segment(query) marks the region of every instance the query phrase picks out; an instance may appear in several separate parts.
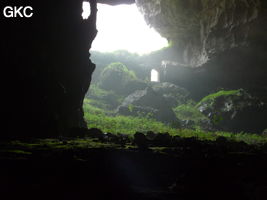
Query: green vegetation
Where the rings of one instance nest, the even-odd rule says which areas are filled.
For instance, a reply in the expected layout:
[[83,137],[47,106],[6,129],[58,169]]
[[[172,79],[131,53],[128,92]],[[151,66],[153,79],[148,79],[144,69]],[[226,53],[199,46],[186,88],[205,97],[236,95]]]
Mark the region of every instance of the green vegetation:
[[107,112],[106,108],[104,111],[104,109],[107,105],[98,101],[96,101],[92,99],[86,99],[88,98],[84,99],[84,101],[83,108],[86,115],[88,113],[97,115],[100,114],[106,114]]
[[129,104],[128,107],[129,111],[132,112],[133,112],[134,108],[134,105],[133,104]]
[[[139,56],[124,51],[120,51],[112,53],[102,54],[94,51],[92,55],[94,61],[98,66],[94,74],[95,80],[91,86],[84,103],[84,116],[89,128],[100,128],[103,132],[120,133],[132,135],[136,132],[143,132],[152,131],[156,133],[164,133],[168,132],[172,135],[178,135],[182,137],[195,137],[201,140],[216,140],[216,138],[223,136],[229,140],[242,141],[251,144],[259,144],[267,142],[267,136],[248,133],[210,132],[202,130],[203,127],[219,124],[224,118],[219,114],[215,113],[210,119],[199,111],[199,107],[205,102],[208,106],[212,106],[218,97],[229,97],[242,95],[243,89],[226,91],[222,90],[204,97],[201,101],[195,102],[189,98],[189,92],[182,88],[172,88],[168,90],[160,85],[151,85],[150,80],[144,75],[150,72],[145,72],[145,65],[151,66],[161,62],[163,56],[171,55],[172,48],[168,47],[152,53],[149,55]],[[128,109],[132,116],[122,116],[116,114],[116,109],[128,95],[137,90],[141,90],[150,85],[161,95],[164,95],[177,101],[175,105],[173,103],[173,110],[179,120],[183,122],[187,120],[189,125],[182,126],[191,128],[189,129],[182,129],[179,127],[168,125],[153,119],[153,115],[141,112],[134,116],[136,109],[135,104],[129,104]]]
[[238,94],[242,91],[240,90],[232,90],[224,91],[226,90],[221,90],[215,93],[213,93],[203,98],[196,106],[197,108],[201,103],[209,101],[210,102],[217,98],[221,96],[237,95],[240,95]]
[[112,90],[108,91],[100,88],[95,84],[91,84],[93,85],[90,85],[90,95],[95,97],[102,98],[105,96],[112,95],[114,95],[114,92]]
[[196,123],[198,123],[203,120],[207,120],[207,117],[204,115],[197,109],[196,104],[194,101],[189,101],[185,104],[180,105],[173,109],[178,119],[185,120],[191,120],[195,122]]
[[118,94],[125,90],[124,89],[128,83],[132,81],[137,80],[137,78],[134,72],[128,69],[124,64],[118,62],[116,63],[112,63],[106,67],[104,69],[101,73],[100,75],[100,79],[98,83],[98,86],[103,89],[108,90],[112,90]]
[[[111,111],[107,111],[103,109],[98,108],[92,105],[92,100],[85,100],[84,106],[85,114],[85,118],[88,124],[88,128],[98,128],[105,132],[120,133],[132,135],[137,131],[142,132],[152,131],[156,133],[164,133],[168,132],[169,134],[174,136],[177,135],[183,137],[194,137],[200,140],[209,140],[213,141],[217,138],[221,136],[225,137],[228,140],[239,141],[243,141],[249,144],[260,144],[267,143],[267,136],[255,134],[247,133],[239,133],[219,132],[221,131],[214,132],[210,132],[201,130],[196,128],[195,130],[187,129],[181,129],[173,128],[155,120],[147,117],[120,116],[113,116]],[[198,120],[204,119],[195,109],[192,103],[187,105],[178,106],[178,109],[186,111],[181,115],[190,119],[190,116],[194,116]],[[186,113],[187,109],[189,113]]]
[[168,126],[167,126],[162,123],[150,118],[146,117],[121,116],[113,116],[111,111],[107,112],[102,109],[97,108],[89,104],[89,100],[87,104],[86,102],[84,106],[85,114],[85,118],[88,124],[89,129],[90,128],[98,128],[105,132],[117,133],[132,134],[133,134],[138,131],[143,132],[151,131],[158,132],[167,132],[171,130],[173,130]]
[[99,88],[96,84],[92,84],[90,87],[90,90],[86,96],[85,102],[88,101],[94,106],[98,107],[96,108],[101,108],[107,110],[114,109],[112,108],[119,106],[117,105],[121,104],[124,98],[124,96],[116,94],[113,90],[109,90],[109,91]]
[[137,79],[137,78],[134,72],[129,70],[125,65],[119,62],[114,62],[116,63],[112,63],[105,68],[102,72],[101,74],[102,78],[105,78],[109,72],[115,73],[119,73],[121,79],[124,80],[133,79]]

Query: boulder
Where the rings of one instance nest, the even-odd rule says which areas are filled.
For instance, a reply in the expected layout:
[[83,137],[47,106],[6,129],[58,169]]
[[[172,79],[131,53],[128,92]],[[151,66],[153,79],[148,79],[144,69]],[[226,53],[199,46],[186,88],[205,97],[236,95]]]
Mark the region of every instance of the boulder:
[[163,96],[168,103],[169,104],[173,107],[175,107],[186,102],[188,95],[189,97],[189,93],[187,90],[172,83],[166,82],[162,82],[164,83],[155,83],[152,87],[155,92]]
[[205,115],[209,118],[215,129],[224,131],[239,132],[261,133],[266,128],[267,122],[266,116],[267,114],[267,104],[256,97],[251,95],[243,89],[227,91],[220,91],[216,93],[210,95],[202,99],[197,105],[198,109]]
[[147,139],[150,140],[154,140],[157,134],[152,131],[148,131],[146,134]]
[[169,135],[169,133],[161,133],[157,134],[152,143],[153,143],[154,146],[170,146],[172,142],[172,136]]
[[153,88],[148,87],[144,90],[138,90],[126,97],[123,102],[117,109],[116,113],[119,114],[123,115],[142,116],[146,116],[154,118],[159,121],[161,121],[165,123],[173,124],[178,122],[178,121],[172,109],[172,107],[161,94],[155,92]]
[[137,132],[134,134],[134,141],[133,141],[135,145],[137,145],[140,150],[146,150],[148,147],[148,141],[146,137],[143,133]]
[[100,140],[103,140],[104,136],[103,132],[99,129],[97,128],[90,128],[88,131],[87,137],[96,138]]

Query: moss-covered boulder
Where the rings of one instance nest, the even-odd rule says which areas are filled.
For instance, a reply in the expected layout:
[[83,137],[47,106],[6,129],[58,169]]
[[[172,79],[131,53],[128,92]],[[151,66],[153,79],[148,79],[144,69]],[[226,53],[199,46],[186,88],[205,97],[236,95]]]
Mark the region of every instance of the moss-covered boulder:
[[216,93],[211,94],[203,98],[196,106],[199,111],[209,118],[215,128],[219,130],[237,132],[250,132],[261,133],[266,128],[267,124],[267,118],[266,120],[267,112],[267,104],[258,98],[253,96],[243,89],[235,90],[226,91],[222,90]]

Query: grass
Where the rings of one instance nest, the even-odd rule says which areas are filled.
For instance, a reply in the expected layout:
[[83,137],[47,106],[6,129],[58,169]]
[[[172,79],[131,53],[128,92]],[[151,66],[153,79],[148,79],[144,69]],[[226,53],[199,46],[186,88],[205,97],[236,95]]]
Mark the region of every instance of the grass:
[[200,112],[197,108],[196,106],[195,108],[195,103],[186,103],[188,104],[184,104],[180,105],[173,109],[178,119],[185,120],[191,120],[197,123],[202,120],[206,120],[208,118]]
[[267,136],[257,134],[247,133],[242,133],[244,132],[239,133],[221,132],[216,132],[217,137],[218,136],[222,136],[226,138],[227,139],[235,141],[244,142],[248,144],[266,144],[267,142]]
[[95,103],[90,99],[86,99],[84,102],[84,116],[89,128],[98,128],[105,132],[117,133],[132,134],[133,134],[138,131],[141,132],[151,131],[158,132],[168,132],[172,129],[171,128],[162,123],[150,118],[144,117],[122,116],[112,116],[113,112],[113,111],[106,110],[99,108],[96,107],[91,104]]
[[[146,117],[120,116],[121,115],[114,116],[112,111],[104,109],[98,108],[91,104],[94,104],[93,100],[87,99],[84,102],[84,116],[89,128],[100,128],[103,132],[118,133],[133,135],[137,132],[143,132],[152,131],[156,133],[168,133],[173,136],[177,135],[183,137],[195,137],[201,140],[206,140],[215,141],[217,138],[222,136],[229,140],[242,141],[248,144],[255,144],[259,145],[267,143],[267,135],[262,135],[250,133],[234,133],[218,131],[216,132],[212,132],[204,131],[200,129],[190,130],[192,129],[184,129],[174,128],[165,124],[150,118]],[[196,108],[194,103],[190,103],[179,106],[174,109],[177,115],[183,115],[184,119],[191,119],[200,120],[205,118]],[[217,95],[226,95],[234,94],[236,90],[234,91],[227,91],[227,93],[223,93],[221,90]]]
[[85,113],[85,118],[88,124],[89,129],[90,128],[98,128],[105,132],[117,133],[132,134],[133,134],[138,131],[141,132],[153,131],[156,132],[168,132],[172,129],[171,128],[156,120],[143,117],[121,116],[108,116],[104,114],[99,114],[95,115],[90,113]]
[[83,107],[85,114],[89,113],[97,115],[106,113],[107,112],[106,109],[104,111],[105,106],[106,108],[105,104],[99,101],[98,101],[91,99],[86,98],[85,100],[84,98],[84,102]]
[[[205,131],[198,129],[193,130],[189,129],[185,129],[173,128],[169,126],[150,118],[143,117],[123,116],[111,116],[112,111],[108,111],[95,107],[90,104],[91,100],[86,100],[84,105],[85,115],[86,122],[88,123],[88,128],[98,128],[105,132],[120,133],[132,135],[138,131],[143,132],[152,131],[156,133],[164,133],[168,132],[169,134],[174,136],[177,135],[183,137],[195,137],[201,140],[207,140],[214,141],[218,137],[222,136],[229,140],[240,141],[246,142],[248,144],[259,144],[259,145],[267,143],[267,136],[249,133],[243,133],[217,132],[211,132]],[[195,111],[194,109],[193,115]]]

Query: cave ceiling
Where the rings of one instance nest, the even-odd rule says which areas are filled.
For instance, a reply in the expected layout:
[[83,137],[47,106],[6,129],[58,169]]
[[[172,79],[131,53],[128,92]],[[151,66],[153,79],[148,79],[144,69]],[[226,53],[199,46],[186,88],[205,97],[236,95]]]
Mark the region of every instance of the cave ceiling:
[[245,46],[251,48],[255,45],[255,41],[259,45],[266,47],[267,23],[267,6],[265,0],[177,0],[136,0],[137,6],[148,24],[153,27],[177,49],[177,57],[182,64],[194,67],[202,66],[204,64],[215,55],[233,48]]

